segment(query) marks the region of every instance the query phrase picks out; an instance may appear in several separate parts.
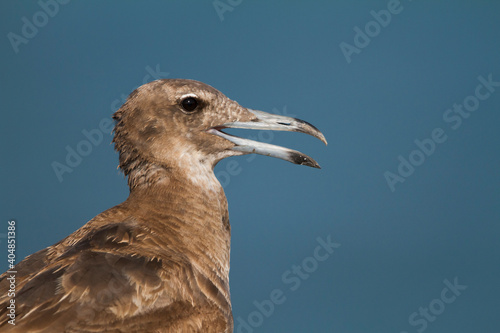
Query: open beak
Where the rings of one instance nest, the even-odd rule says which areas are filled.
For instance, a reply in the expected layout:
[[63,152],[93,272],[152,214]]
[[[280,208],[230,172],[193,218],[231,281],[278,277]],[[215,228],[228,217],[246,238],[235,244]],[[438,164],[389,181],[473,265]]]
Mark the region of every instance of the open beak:
[[235,144],[232,150],[249,154],[249,152],[282,159],[295,164],[304,165],[316,168],[320,168],[317,162],[310,157],[298,151],[271,144],[259,142],[234,136],[220,131],[224,128],[233,128],[250,129],[267,130],[290,131],[305,133],[315,137],[322,141],[326,146],[327,142],[323,134],[314,126],[302,120],[294,118],[266,113],[261,111],[246,109],[256,117],[252,120],[247,122],[238,122],[240,121],[226,123],[222,125],[208,129],[207,132],[221,137]]

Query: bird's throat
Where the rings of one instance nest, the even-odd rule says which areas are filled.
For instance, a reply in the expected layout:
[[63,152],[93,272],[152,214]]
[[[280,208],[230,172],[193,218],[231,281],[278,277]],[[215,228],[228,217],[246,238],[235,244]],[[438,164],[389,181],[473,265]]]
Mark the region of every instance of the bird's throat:
[[[171,169],[165,169],[161,172],[155,169],[155,176],[150,176],[149,179],[157,178],[155,182],[145,182],[141,185],[131,188],[130,196],[124,204],[128,210],[140,215],[136,218],[157,238],[162,248],[158,249],[160,256],[163,251],[167,257],[170,250],[185,254],[189,260],[201,273],[212,281],[218,288],[229,296],[228,284],[230,249],[230,229],[227,202],[223,189],[215,177],[212,170],[199,170],[210,174],[203,174],[193,175],[192,170],[187,172]],[[216,181],[208,191],[205,181]]]

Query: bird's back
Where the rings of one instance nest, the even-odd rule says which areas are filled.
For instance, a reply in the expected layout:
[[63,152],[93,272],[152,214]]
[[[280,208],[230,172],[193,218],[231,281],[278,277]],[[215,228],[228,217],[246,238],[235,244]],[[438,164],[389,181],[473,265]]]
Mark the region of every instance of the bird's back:
[[[15,326],[8,323],[7,308],[11,298],[7,296],[10,284],[8,272],[0,277],[0,331],[5,332],[207,332],[226,332],[232,325],[230,305],[211,281],[179,247],[186,246],[178,242],[167,242],[131,212],[127,202],[99,215],[74,233],[58,243],[31,255],[15,266],[16,290],[15,300],[16,312]],[[173,230],[170,239],[179,239]],[[164,234],[163,238],[170,238]]]

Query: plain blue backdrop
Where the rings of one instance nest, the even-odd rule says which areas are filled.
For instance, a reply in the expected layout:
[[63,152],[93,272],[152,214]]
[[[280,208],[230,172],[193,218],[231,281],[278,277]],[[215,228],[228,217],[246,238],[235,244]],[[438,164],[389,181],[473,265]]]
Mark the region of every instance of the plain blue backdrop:
[[[402,332],[498,332],[499,295],[500,183],[500,81],[500,6],[494,1],[320,1],[71,1],[56,8],[51,0],[33,1],[1,1],[0,26],[2,120],[0,124],[1,187],[0,236],[0,268],[7,269],[6,232],[9,218],[17,221],[17,254],[20,259],[62,239],[102,211],[125,200],[129,192],[124,177],[117,169],[117,155],[113,150],[111,133],[106,130],[101,141],[89,146],[84,131],[94,130],[120,106],[124,97],[140,84],[159,78],[192,78],[210,84],[245,107],[296,116],[317,125],[329,141],[327,148],[316,139],[297,133],[238,131],[232,133],[297,149],[315,158],[323,168],[317,170],[262,156],[232,158],[221,162],[215,169],[228,198],[232,226],[231,289],[236,332],[345,332],[349,333]],[[66,165],[67,148],[87,150],[87,154],[59,180],[52,166],[55,161]],[[314,257],[318,239],[340,244],[323,262]],[[279,303],[269,307],[272,290],[283,292]],[[440,142],[429,143],[435,129],[441,130]],[[480,88],[480,76],[495,83]],[[465,102],[470,112],[452,110]],[[427,145],[420,149],[415,140]]]

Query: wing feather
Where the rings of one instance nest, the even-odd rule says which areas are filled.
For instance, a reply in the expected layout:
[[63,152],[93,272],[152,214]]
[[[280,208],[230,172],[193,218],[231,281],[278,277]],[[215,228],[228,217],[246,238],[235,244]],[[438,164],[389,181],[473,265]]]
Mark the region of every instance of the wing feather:
[[8,324],[7,309],[9,283],[6,272],[0,278],[0,332],[121,332],[119,327],[128,327],[126,332],[142,332],[148,323],[158,325],[152,318],[156,315],[165,321],[165,333],[169,324],[177,323],[175,327],[191,327],[194,332],[202,328],[202,321],[188,315],[201,311],[192,305],[206,302],[207,296],[203,293],[207,290],[217,298],[217,292],[207,278],[203,277],[191,266],[190,261],[177,251],[173,251],[160,259],[153,255],[138,255],[148,253],[141,247],[149,242],[148,233],[132,224],[118,223],[105,226],[86,233],[70,247],[64,240],[48,248],[29,256],[16,266],[16,326]]

